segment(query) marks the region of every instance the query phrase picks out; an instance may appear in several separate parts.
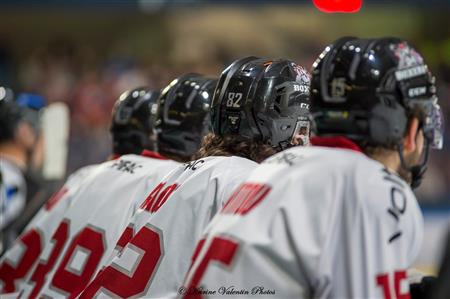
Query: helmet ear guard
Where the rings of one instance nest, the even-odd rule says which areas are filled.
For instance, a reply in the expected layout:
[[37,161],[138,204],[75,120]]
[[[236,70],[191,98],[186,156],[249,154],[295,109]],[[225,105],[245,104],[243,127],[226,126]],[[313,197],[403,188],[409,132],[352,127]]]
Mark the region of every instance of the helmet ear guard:
[[[408,122],[405,111],[398,103],[392,102],[394,107],[379,103],[374,106],[370,112],[368,123],[369,125],[369,142],[375,144],[392,145],[397,144],[402,141]],[[386,132],[390,132],[390,134],[386,134]]]

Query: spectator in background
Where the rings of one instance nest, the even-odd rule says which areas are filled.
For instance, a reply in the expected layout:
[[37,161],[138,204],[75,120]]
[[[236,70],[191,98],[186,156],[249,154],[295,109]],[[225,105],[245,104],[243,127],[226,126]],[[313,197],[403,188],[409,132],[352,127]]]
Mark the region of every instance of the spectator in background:
[[4,250],[8,248],[16,238],[18,233],[14,226],[14,222],[20,215],[26,204],[28,198],[31,198],[33,192],[36,192],[38,187],[28,174],[30,169],[37,168],[40,165],[32,165],[32,161],[42,161],[41,158],[33,156],[33,152],[43,152],[39,148],[42,144],[41,137],[39,133],[39,110],[45,105],[42,97],[36,95],[24,94],[19,95],[15,102],[12,91],[8,88],[0,87],[0,171],[2,175],[0,210],[0,227],[2,231],[2,249]]

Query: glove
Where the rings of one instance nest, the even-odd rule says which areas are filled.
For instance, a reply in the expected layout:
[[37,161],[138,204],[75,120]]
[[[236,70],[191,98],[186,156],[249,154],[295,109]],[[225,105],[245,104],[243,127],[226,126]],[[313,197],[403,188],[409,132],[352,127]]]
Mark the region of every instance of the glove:
[[424,276],[420,282],[410,284],[410,289],[411,299],[425,299],[430,297],[430,293],[433,289],[435,287],[437,278],[432,276]]

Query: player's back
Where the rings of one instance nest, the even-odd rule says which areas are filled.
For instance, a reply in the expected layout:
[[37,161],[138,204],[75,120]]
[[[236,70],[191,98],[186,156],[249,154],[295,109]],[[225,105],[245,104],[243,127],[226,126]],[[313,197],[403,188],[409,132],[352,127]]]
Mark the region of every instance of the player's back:
[[[281,297],[383,297],[383,287],[389,287],[391,275],[395,276],[396,284],[403,283],[404,271],[414,259],[420,245],[421,235],[414,232],[420,231],[422,220],[417,203],[409,187],[398,177],[390,173],[379,163],[355,151],[317,147],[291,149],[271,157],[254,170],[244,185],[232,195],[226,205],[214,219],[206,231],[206,240],[199,242],[196,249],[197,256],[186,278],[185,284],[187,293],[194,294],[200,291],[210,292],[209,296],[237,294],[244,296],[271,294]],[[411,256],[395,255],[391,252],[401,252],[413,246]],[[382,252],[380,242],[389,244],[394,251]]]
[[61,188],[51,196],[26,227],[23,232],[17,239],[13,246],[6,252],[0,261],[0,293],[7,292],[14,292],[20,289],[21,284],[26,276],[30,273],[37,262],[44,245],[49,242],[57,226],[62,219],[65,212],[72,204],[73,196],[84,181],[97,165],[89,165],[79,169],[69,176],[67,180]]
[[154,153],[150,153],[148,157],[136,155],[125,155],[115,160],[104,162],[90,173],[76,193],[72,204],[57,227],[51,241],[47,243],[40,257],[40,261],[24,287],[24,295],[32,297],[36,296],[61,297],[76,296],[86,285],[89,281],[112,254],[120,235],[139,205],[145,198],[145,194],[167,173],[179,164],[171,160],[167,160]]
[[180,166],[163,179],[160,183],[149,195],[134,218],[132,225],[135,235],[119,256],[115,258],[109,266],[102,271],[86,289],[80,298],[88,298],[100,293],[123,297],[138,296],[157,298],[175,296],[185,274],[190,264],[192,254],[196,242],[209,221],[222,206],[224,201],[239,184],[243,182],[250,172],[258,164],[247,159],[236,157],[206,157]]

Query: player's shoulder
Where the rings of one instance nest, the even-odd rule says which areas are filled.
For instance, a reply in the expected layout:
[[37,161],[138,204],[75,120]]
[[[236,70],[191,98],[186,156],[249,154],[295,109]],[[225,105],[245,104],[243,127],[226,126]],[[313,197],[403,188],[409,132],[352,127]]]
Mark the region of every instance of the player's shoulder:
[[246,158],[241,157],[237,156],[211,156],[195,161],[194,163],[198,164],[199,162],[204,161],[204,171],[209,171],[213,172],[216,176],[220,177],[224,173],[233,172],[231,173],[249,172],[259,165],[255,162]]
[[230,175],[239,178],[243,176],[247,176],[258,164],[255,162],[241,157],[229,156],[207,156],[209,157],[204,157],[184,163],[171,173],[168,177],[175,178],[182,178],[192,180],[204,179],[210,181],[214,180],[225,181],[230,180]]
[[0,169],[2,173],[2,178],[4,183],[7,184],[12,184],[21,185],[25,184],[25,179],[23,173],[20,168],[10,161],[9,160],[0,158]]
[[[411,210],[412,206],[416,211],[418,208],[418,204],[415,196],[411,189],[410,185],[406,182],[396,173],[388,169],[380,163],[374,160],[372,164],[366,163],[361,165],[354,173],[354,187],[360,195],[358,199],[362,200],[361,204],[363,204],[369,209],[374,212],[378,212],[383,214],[390,208],[401,211],[403,213],[407,206]],[[371,170],[366,166],[372,166]]]
[[85,178],[96,169],[99,165],[100,164],[93,164],[85,166],[84,166],[78,169],[71,174],[68,177],[65,185],[71,185],[81,181]]
[[203,171],[218,170],[216,169],[237,167],[244,168],[250,168],[258,165],[257,163],[248,159],[242,157],[234,156],[209,156],[203,157],[198,159],[187,162],[183,164],[186,170],[197,170],[202,169]]
[[250,169],[250,170],[260,165],[256,162],[252,160],[243,157],[235,156],[230,156],[228,157],[222,157],[219,163],[221,167],[227,168],[242,169]]
[[419,209],[416,198],[409,184],[395,172],[389,169],[380,162],[364,154],[356,152],[332,150],[330,154],[331,159],[324,159],[322,160],[330,166],[328,170],[329,176],[324,174],[323,177],[327,177],[328,181],[324,181],[324,187],[331,183],[343,195],[342,199],[346,202],[356,207],[366,215],[377,218],[384,219],[388,210],[398,212],[401,214],[408,214],[414,218],[418,217]]
[[370,163],[370,159],[366,155],[361,152],[349,149],[338,148],[334,148],[318,146],[309,146],[307,147],[295,147],[288,150],[284,153],[291,155],[296,158],[296,160],[300,161],[303,159],[315,159],[324,163],[332,167],[342,167],[343,165],[347,165],[351,166],[355,163]]
[[353,189],[347,191],[352,192],[356,191],[366,195],[357,197],[356,199],[363,198],[372,198],[378,203],[377,197],[381,195],[385,197],[386,192],[392,192],[393,188],[401,190],[405,197],[411,198],[415,198],[408,183],[403,180],[398,174],[390,170],[380,162],[360,152],[352,150],[320,147],[310,147],[298,152],[305,157],[309,157],[309,161],[313,161],[312,164],[317,171],[322,171],[330,174],[331,178],[335,180],[341,180],[346,185],[342,188]]
[[292,179],[298,176],[304,176],[305,172],[311,176],[321,177],[325,180],[329,177],[335,177],[344,179],[354,171],[355,165],[370,163],[367,158],[363,153],[345,149],[339,149],[315,146],[309,146],[307,147],[295,147],[285,150],[274,155],[265,160],[254,172],[255,180],[271,180],[280,178],[279,173],[283,173],[283,179],[287,176]]
[[164,164],[171,165],[169,164],[177,165],[182,164],[171,159],[169,159],[157,153],[148,151],[144,151],[144,153],[137,155],[139,154],[130,154],[124,155],[119,158],[119,160],[131,161],[137,163],[149,165],[151,164],[154,165],[166,165]]
[[179,163],[173,160],[164,158],[164,157],[158,155],[154,157],[144,155],[128,154],[127,155],[123,155],[115,159],[102,163],[101,169],[106,170],[113,170],[118,171],[129,174],[138,174],[147,175],[154,172],[160,171],[163,169],[171,169],[176,167]]
[[[362,153],[353,150],[322,147],[318,146],[312,146],[310,147],[296,147],[286,150],[275,155],[264,161],[261,167],[265,167],[265,169],[258,168],[255,172],[257,176],[263,176],[278,177],[278,171],[284,172],[284,178],[290,177],[294,182],[296,177],[301,177],[303,181],[310,181],[316,183],[321,183],[324,187],[340,185],[345,189],[353,188],[362,192],[374,194],[384,193],[394,187],[404,190],[405,196],[409,197],[413,196],[412,192],[408,184],[396,174],[386,169],[384,165]],[[360,198],[357,195],[356,200]],[[365,197],[373,197],[368,195]]]

